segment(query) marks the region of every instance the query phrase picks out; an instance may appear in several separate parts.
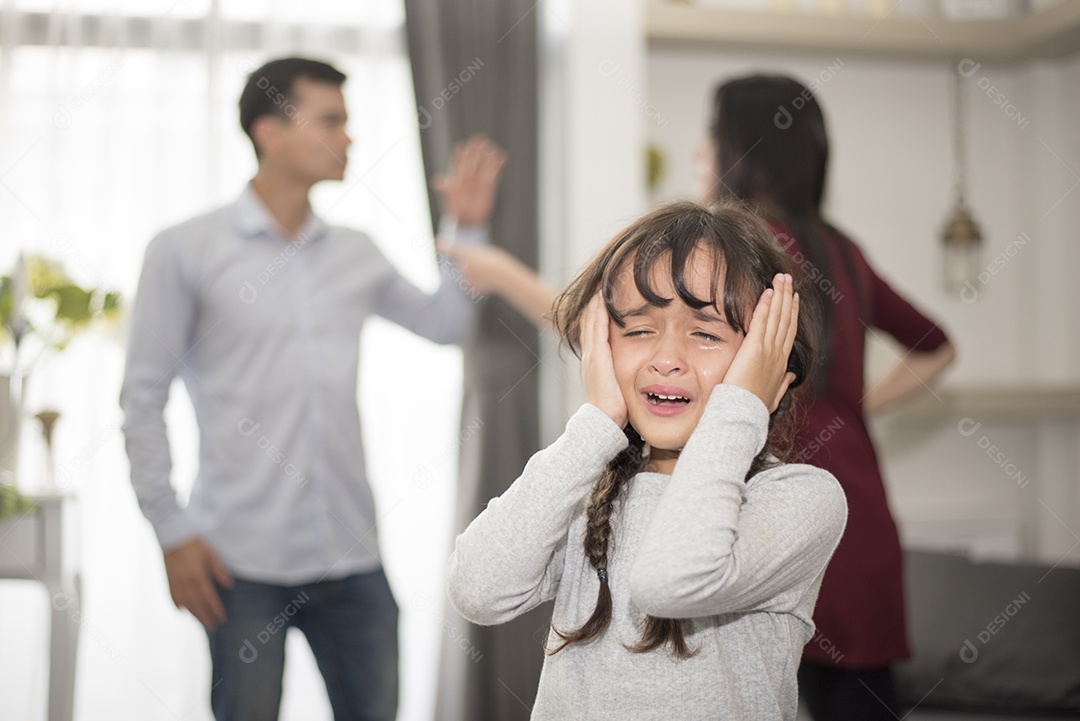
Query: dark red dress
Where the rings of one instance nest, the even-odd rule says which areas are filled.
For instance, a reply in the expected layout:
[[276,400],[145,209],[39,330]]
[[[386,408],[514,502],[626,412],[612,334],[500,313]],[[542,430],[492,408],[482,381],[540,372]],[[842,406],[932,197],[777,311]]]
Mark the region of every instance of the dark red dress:
[[[877,277],[853,241],[835,230],[822,229],[829,256],[829,282],[819,278],[817,285],[824,290],[824,301],[833,305],[832,350],[828,390],[804,404],[791,460],[824,468],[834,474],[845,490],[849,509],[847,528],[825,574],[814,616],[817,632],[804,651],[805,660],[856,670],[882,667],[910,655],[905,626],[901,551],[896,527],[890,512],[876,455],[863,416],[865,340],[868,332],[885,332],[910,350],[931,351],[948,341],[941,329]],[[783,243],[808,281],[812,276],[796,241]],[[773,230],[783,242],[784,227],[774,223]],[[842,260],[841,248],[847,251],[849,262]]]

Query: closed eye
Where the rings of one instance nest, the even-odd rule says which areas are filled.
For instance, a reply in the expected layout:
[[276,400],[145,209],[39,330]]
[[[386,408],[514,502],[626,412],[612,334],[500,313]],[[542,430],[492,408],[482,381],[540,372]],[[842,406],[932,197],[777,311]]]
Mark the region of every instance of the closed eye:
[[696,331],[694,335],[707,341],[714,343],[719,343],[723,341],[723,339],[719,337],[712,334],[701,331]]

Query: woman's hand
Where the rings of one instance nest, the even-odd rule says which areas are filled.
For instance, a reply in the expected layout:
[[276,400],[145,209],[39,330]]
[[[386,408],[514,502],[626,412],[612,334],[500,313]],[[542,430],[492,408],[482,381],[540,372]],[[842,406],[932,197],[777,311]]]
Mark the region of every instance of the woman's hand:
[[436,240],[436,250],[441,254],[454,260],[469,287],[468,291],[487,295],[493,292],[504,292],[506,284],[504,280],[514,269],[515,264],[519,264],[511,255],[501,248],[495,246],[458,244],[448,243],[439,236]]
[[753,393],[761,399],[771,413],[775,411],[791,383],[795,380],[795,374],[787,370],[788,359],[793,346],[797,328],[799,301],[798,294],[794,293],[791,275],[777,274],[773,281],[773,288],[764,291],[753,313],[748,331],[722,382],[739,386]]
[[436,247],[440,253],[454,261],[468,286],[463,289],[471,295],[497,293],[509,302],[519,311],[539,327],[551,329],[551,310],[558,291],[543,280],[537,273],[506,251],[494,246],[455,244],[448,244],[437,238]]
[[626,403],[618,384],[615,373],[609,340],[609,316],[599,290],[588,303],[580,322],[580,345],[582,365],[582,372],[587,402],[601,409],[622,429],[628,422],[628,412]]

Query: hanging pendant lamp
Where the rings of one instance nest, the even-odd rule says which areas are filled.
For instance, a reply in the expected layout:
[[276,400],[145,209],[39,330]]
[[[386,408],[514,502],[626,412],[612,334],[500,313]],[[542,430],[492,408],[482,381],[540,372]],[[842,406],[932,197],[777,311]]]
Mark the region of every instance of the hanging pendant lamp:
[[953,189],[954,207],[945,225],[941,237],[944,249],[943,279],[947,290],[954,293],[969,289],[977,281],[979,257],[982,235],[980,228],[966,204],[966,172],[964,95],[960,83],[960,77],[954,63],[950,77],[950,86],[953,103],[954,183]]

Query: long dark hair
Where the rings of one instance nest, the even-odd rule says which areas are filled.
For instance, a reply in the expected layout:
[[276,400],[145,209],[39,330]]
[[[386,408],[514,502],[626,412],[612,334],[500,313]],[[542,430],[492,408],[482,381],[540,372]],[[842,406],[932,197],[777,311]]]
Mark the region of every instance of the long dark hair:
[[[811,384],[816,393],[827,388],[836,291],[835,272],[829,259],[829,245],[838,233],[820,214],[825,190],[829,155],[829,144],[822,110],[810,88],[786,76],[756,74],[727,81],[716,87],[710,132],[716,152],[715,167],[721,180],[713,186],[715,199],[733,198],[754,204],[763,216],[781,222],[792,236],[776,238],[785,246],[795,243],[805,259],[797,264],[798,274],[817,279],[806,284],[807,294],[812,295],[821,311],[823,331],[821,362]],[[856,280],[857,301],[862,304],[862,290],[858,285],[853,260],[844,243],[836,245],[848,276]]]
[[[687,201],[665,205],[635,222],[610,241],[557,299],[552,316],[565,344],[580,357],[580,320],[591,298],[600,290],[609,314],[615,323],[622,326],[625,320],[612,301],[613,291],[623,272],[629,270],[640,293],[649,303],[663,307],[676,299],[660,296],[652,285],[651,272],[659,262],[669,267],[674,290],[684,304],[696,309],[713,306],[734,329],[745,334],[756,302],[778,272],[792,272],[791,260],[776,245],[769,227],[742,205],[728,202],[707,208]],[[571,631],[554,630],[563,642],[549,652],[554,654],[569,644],[590,641],[605,631],[612,618],[612,599],[607,575],[608,553],[613,541],[611,519],[625,484],[647,465],[642,436],[629,424],[624,430],[630,445],[608,464],[592,491],[586,513],[584,551],[600,579],[598,599],[591,617],[578,629]],[[797,377],[770,418],[769,435],[764,448],[753,460],[747,478],[777,463],[776,458],[788,455],[793,434],[790,422],[793,390],[814,372],[819,323],[812,299],[800,307],[799,325],[788,367]],[[668,644],[678,658],[691,656],[680,620],[648,616],[641,640],[630,649],[641,653]],[[687,265],[696,249],[707,250],[713,261],[711,297],[698,298],[689,291],[686,281]],[[795,287],[804,298],[799,281]]]

